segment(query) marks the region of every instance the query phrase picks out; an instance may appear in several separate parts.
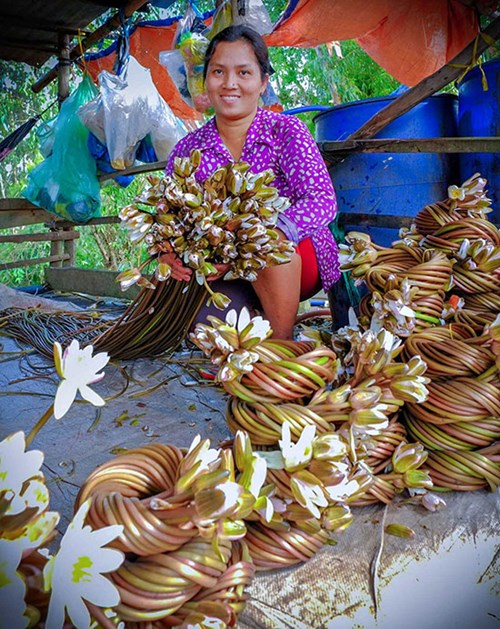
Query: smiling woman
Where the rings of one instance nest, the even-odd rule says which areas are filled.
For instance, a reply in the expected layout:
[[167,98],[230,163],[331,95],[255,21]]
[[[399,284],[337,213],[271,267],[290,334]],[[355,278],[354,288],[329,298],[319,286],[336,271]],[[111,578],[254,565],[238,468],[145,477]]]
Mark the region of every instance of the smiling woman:
[[[328,172],[314,140],[304,123],[294,117],[260,109],[259,100],[266,87],[271,70],[267,48],[261,36],[247,26],[232,26],[215,35],[207,50],[204,68],[207,93],[216,115],[202,127],[184,137],[173,150],[166,169],[168,175],[172,174],[175,157],[188,157],[195,148],[201,152],[201,162],[196,172],[197,181],[204,182],[218,168],[234,162],[247,162],[254,173],[270,169],[275,177],[273,184],[281,196],[289,197],[290,207],[281,213],[277,225],[278,238],[292,240],[297,246],[297,251],[286,264],[263,268],[254,282],[232,281],[232,296],[239,304],[262,309],[265,317],[270,322],[275,338],[291,339],[299,301],[309,297],[323,287],[326,291],[339,278],[337,246],[328,228],[336,213],[336,198]],[[171,254],[166,254],[167,262],[175,269],[171,276],[179,280],[188,280],[192,272]],[[220,281],[228,269],[221,264],[217,272],[209,280]],[[308,283],[310,295],[300,291]],[[199,314],[199,320],[206,316],[206,311]],[[220,289],[227,294],[227,285]],[[307,258],[301,254],[308,250]]]

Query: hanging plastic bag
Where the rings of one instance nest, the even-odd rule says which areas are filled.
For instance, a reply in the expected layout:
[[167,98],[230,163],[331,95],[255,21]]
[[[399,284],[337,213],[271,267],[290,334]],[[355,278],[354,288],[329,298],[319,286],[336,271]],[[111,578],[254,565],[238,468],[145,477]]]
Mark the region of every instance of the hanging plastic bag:
[[[263,35],[270,33],[274,27],[266,8],[261,0],[246,0],[246,3],[238,3],[238,10],[232,14],[232,24],[238,25],[243,24]],[[215,35],[211,33],[211,38]]]
[[[106,145],[99,140],[93,133],[89,132],[87,144],[89,150],[96,163],[98,170],[103,173],[117,172],[111,165],[108,151]],[[127,187],[134,179],[134,175],[129,175],[127,176],[123,175],[107,181],[113,181],[118,185],[122,187]]]
[[194,108],[198,111],[203,113],[207,112],[210,107],[210,103],[206,92],[203,72],[205,53],[209,43],[209,40],[201,34],[193,33],[186,33],[179,43],[179,49],[184,59],[187,81],[187,85]]
[[23,191],[23,196],[36,205],[75,223],[84,223],[100,214],[100,190],[95,162],[87,147],[88,130],[82,123],[77,114],[77,109],[95,97],[97,90],[89,76],[85,75],[78,87],[63,103],[55,123],[53,148],[51,154],[28,175],[28,187]]
[[46,158],[52,153],[54,144],[55,134],[55,127],[57,116],[56,116],[48,120],[40,122],[36,131],[36,135],[39,142],[39,149],[44,158]]
[[96,137],[105,143],[109,153],[111,166],[115,169],[122,170],[134,164],[139,144],[149,133],[158,159],[166,160],[172,148],[185,132],[168,105],[159,93],[152,80],[150,71],[139,64],[134,57],[130,57],[119,76],[106,71],[99,73],[100,94],[96,101],[80,109],[81,118]]
[[213,16],[212,25],[208,36],[211,40],[217,34],[224,29],[232,24],[233,24],[233,15],[232,4],[231,0],[224,0],[217,8]]
[[83,123],[87,128],[102,144],[106,145],[106,139],[104,125],[104,109],[102,99],[98,94],[96,98],[82,106],[78,111],[78,115]]
[[209,29],[203,21],[202,15],[193,4],[189,0],[186,11],[183,17],[179,19],[172,43],[172,48],[177,48],[181,40],[186,33],[194,33],[204,35],[208,33]]
[[182,98],[189,106],[194,108],[193,102],[188,87],[186,68],[183,55],[179,49],[169,50],[160,52],[159,57],[159,63],[165,67]]

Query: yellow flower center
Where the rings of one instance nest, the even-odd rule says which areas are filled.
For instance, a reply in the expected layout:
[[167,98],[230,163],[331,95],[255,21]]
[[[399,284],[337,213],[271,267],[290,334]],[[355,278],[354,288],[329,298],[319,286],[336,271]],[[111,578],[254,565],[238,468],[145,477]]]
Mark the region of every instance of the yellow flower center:
[[73,565],[72,577],[72,581],[76,583],[83,581],[90,582],[91,580],[91,573],[85,570],[87,568],[91,568],[94,562],[87,556],[81,556]]

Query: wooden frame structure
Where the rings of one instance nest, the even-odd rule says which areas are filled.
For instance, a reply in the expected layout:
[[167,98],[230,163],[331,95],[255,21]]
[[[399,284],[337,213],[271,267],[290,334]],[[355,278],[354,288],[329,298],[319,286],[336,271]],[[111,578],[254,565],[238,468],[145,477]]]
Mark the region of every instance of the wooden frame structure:
[[[403,152],[458,153],[463,152],[500,153],[500,138],[480,138],[375,139],[371,138],[394,120],[460,76],[466,68],[474,64],[478,56],[500,37],[500,17],[496,17],[483,32],[449,63],[398,97],[364,124],[344,141],[318,143],[327,165],[333,165],[347,154],[355,152]],[[51,241],[50,256],[19,261],[0,265],[0,270],[48,262],[51,267],[68,268],[74,265],[76,241],[80,235],[72,223],[62,220],[22,199],[0,199],[0,229],[31,224],[44,224],[46,232],[28,235],[0,236],[0,242],[39,241]],[[73,48],[69,47],[69,33],[58,33],[59,63],[34,84],[33,89],[37,93],[57,77],[59,83],[58,92],[61,101],[67,96],[69,65],[88,48],[101,39],[120,24],[117,12],[112,17]],[[366,225],[371,224],[376,219],[378,226],[395,228],[397,219],[401,223],[402,217],[361,214],[352,215],[344,214],[340,223],[352,223],[353,219]],[[120,172],[101,174],[101,180],[132,174],[162,170],[167,162],[157,162],[132,167]],[[145,0],[129,0],[123,4],[124,15],[128,17],[145,4]],[[119,223],[118,217],[104,217],[89,221],[89,225]],[[473,0],[465,2],[470,5]]]

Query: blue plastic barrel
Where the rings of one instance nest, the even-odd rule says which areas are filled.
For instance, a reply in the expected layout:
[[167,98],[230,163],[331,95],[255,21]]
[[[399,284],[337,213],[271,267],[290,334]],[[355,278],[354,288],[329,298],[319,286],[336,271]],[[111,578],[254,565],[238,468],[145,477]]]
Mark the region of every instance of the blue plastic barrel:
[[[391,214],[413,216],[426,204],[442,200],[447,197],[447,186],[458,181],[458,169],[456,156],[451,154],[413,153],[360,153],[347,156],[339,163],[329,169],[337,195],[340,212],[374,214],[378,215]],[[458,98],[450,94],[440,94],[424,100],[408,112],[392,122],[374,137],[379,138],[418,138],[453,137],[457,135],[457,120]],[[314,117],[317,142],[344,140],[370,118],[396,98],[395,95],[358,101],[334,107]],[[398,230],[352,224],[345,228],[369,232],[376,243],[387,246],[398,237]]]
[[[496,59],[481,65],[487,81],[488,91],[483,91],[481,70],[477,67],[470,71],[459,84],[459,99],[458,132],[460,136],[469,137],[500,136],[500,59]],[[476,172],[480,172],[488,181],[488,196],[492,199],[495,217],[490,213],[491,220],[499,221],[500,211],[498,207],[500,203],[500,155],[491,153],[465,153],[459,155],[459,166],[461,181],[467,179]]]

